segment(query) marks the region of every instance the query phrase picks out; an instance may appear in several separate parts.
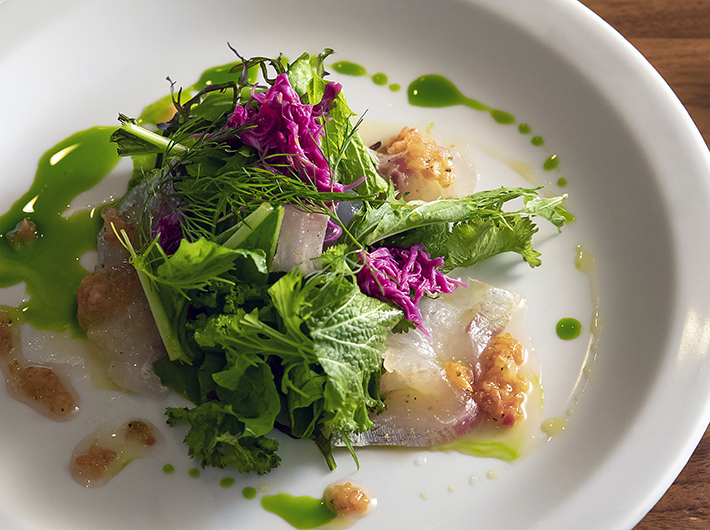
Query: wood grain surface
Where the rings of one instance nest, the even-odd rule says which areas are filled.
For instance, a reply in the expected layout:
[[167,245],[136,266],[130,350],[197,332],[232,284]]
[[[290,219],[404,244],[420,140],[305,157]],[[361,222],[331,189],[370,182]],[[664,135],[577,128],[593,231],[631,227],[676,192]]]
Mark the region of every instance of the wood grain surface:
[[[611,25],[637,48],[664,78],[685,106],[705,139],[706,143],[710,143],[710,0],[581,0],[584,4]],[[690,460],[675,482],[658,503],[637,526],[635,530],[710,530],[710,429],[708,429]]]

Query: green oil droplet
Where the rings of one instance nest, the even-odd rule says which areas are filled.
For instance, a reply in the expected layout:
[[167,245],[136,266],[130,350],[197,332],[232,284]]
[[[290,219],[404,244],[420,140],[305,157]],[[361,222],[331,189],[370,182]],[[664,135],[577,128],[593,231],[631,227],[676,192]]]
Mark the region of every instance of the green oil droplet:
[[536,146],[541,146],[544,144],[544,140],[543,137],[539,136],[535,136],[531,138],[531,143]]
[[557,186],[560,187],[565,187],[567,184],[567,182],[565,178],[559,178],[557,181]]
[[173,465],[169,464],[167,464],[163,466],[163,472],[166,474],[170,474],[174,473],[175,469]]
[[189,476],[193,478],[198,478],[200,475],[200,470],[196,468],[193,468],[188,471]]
[[377,73],[372,76],[372,78],[373,82],[378,85],[385,85],[387,84],[388,80],[387,76],[383,73]]
[[162,98],[150,104],[144,108],[138,119],[139,124],[143,125],[147,123],[155,125],[162,122],[168,121],[175,113],[175,109],[172,95],[168,94]]
[[419,77],[409,85],[408,90],[409,103],[415,106],[436,108],[460,105],[466,106],[475,110],[487,112],[500,124],[510,124],[515,123],[515,117],[511,114],[501,110],[490,107],[477,100],[468,97],[461,93],[457,87],[448,79],[440,75],[432,74]]
[[253,499],[255,498],[257,494],[257,490],[253,487],[244,487],[242,491],[243,496],[247,499]]
[[[30,299],[19,306],[24,319],[36,328],[61,332],[69,328],[75,337],[86,336],[78,323],[76,307],[76,294],[82,279],[89,273],[80,264],[79,259],[85,252],[96,249],[98,232],[103,224],[98,211],[80,211],[69,217],[62,217],[62,213],[76,196],[94,186],[116,166],[118,159],[115,145],[108,140],[116,127],[95,127],[74,134],[50,149],[40,158],[32,187],[0,218],[0,287],[7,287],[24,282]],[[7,234],[13,231],[24,218],[36,226],[37,237],[28,243],[13,246]]]
[[577,338],[581,333],[582,328],[581,323],[577,320],[573,318],[563,318],[557,323],[556,330],[558,337],[564,340],[571,340]]
[[548,171],[552,170],[558,167],[559,163],[559,159],[558,159],[557,155],[553,155],[549,157],[548,157],[544,163],[543,168]]
[[318,499],[308,496],[301,496],[297,497],[287,494],[263,496],[261,504],[264,509],[281,517],[294,527],[300,530],[308,530],[326,525],[336,517],[336,513],[329,509],[327,505],[322,499]]
[[233,486],[235,482],[235,479],[230,477],[226,477],[226,478],[221,479],[220,484],[221,487],[227,488]]
[[437,108],[458,105],[463,105],[468,106],[476,110],[487,111],[492,110],[488,106],[476,100],[465,97],[454,84],[446,78],[440,75],[432,74],[422,76],[418,78],[410,84],[408,89],[409,103],[416,106]]
[[[238,81],[242,73],[241,62],[234,62],[213,67],[204,71],[197,82],[183,91],[181,99],[182,104],[188,100],[192,94],[204,89],[208,86]],[[157,124],[169,120],[175,112],[173,101],[173,95],[169,94],[145,107],[139,118],[139,123]],[[257,82],[260,70],[258,66],[253,66],[247,70],[247,82],[253,85]],[[225,112],[229,112],[233,108],[231,90],[228,94],[221,94],[226,106],[229,101],[229,106]],[[243,95],[249,96],[251,90],[247,87],[243,89]],[[217,92],[212,92],[208,99],[217,97]],[[230,71],[237,66],[234,72]],[[287,61],[284,66],[288,65]]]
[[[197,91],[204,89],[208,85],[213,85],[225,83],[231,81],[237,82],[241,74],[240,69],[232,73],[230,70],[239,63],[233,62],[208,69],[203,72],[200,78],[190,89]],[[248,79],[250,83],[255,83],[259,71],[258,67],[253,67],[248,70]]]
[[338,61],[331,66],[337,72],[344,75],[359,76],[363,76],[368,74],[365,68],[357,64],[351,62],[345,61]]
[[503,124],[512,124],[516,122],[515,118],[512,114],[496,109],[491,109],[490,113],[496,122]]
[[521,123],[518,128],[520,133],[523,134],[529,134],[531,131],[531,127],[527,124]]
[[400,90],[401,89],[401,85],[397,84],[390,84],[389,87],[390,90],[394,92],[396,92]]

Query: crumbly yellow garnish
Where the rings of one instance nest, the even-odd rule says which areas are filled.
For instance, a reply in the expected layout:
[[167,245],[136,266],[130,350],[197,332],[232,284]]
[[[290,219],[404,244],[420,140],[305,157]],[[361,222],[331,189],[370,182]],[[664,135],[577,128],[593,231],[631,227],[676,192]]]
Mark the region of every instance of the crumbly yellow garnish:
[[397,165],[400,170],[411,177],[413,173],[418,173],[426,179],[437,181],[443,189],[452,185],[454,180],[453,158],[449,153],[442,149],[433,141],[422,136],[417,129],[404,127],[397,136],[388,144],[382,147],[380,151],[388,155],[397,155]]
[[525,394],[530,387],[530,382],[520,370],[520,365],[524,362],[523,346],[507,332],[494,338],[486,349],[481,355],[479,360],[481,368],[480,375],[473,383],[474,398],[479,406],[491,419],[507,426],[511,426],[524,417],[523,405]]

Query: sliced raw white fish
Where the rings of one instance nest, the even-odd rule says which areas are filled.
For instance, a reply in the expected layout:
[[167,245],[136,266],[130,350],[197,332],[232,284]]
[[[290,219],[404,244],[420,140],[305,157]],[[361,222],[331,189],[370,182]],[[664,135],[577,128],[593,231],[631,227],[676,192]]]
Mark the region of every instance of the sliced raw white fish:
[[[120,244],[111,223],[118,231],[124,230],[131,237],[135,225],[126,221],[119,211],[108,209],[103,214],[105,225],[99,236],[99,265],[94,273],[84,278],[77,294],[79,322],[87,332],[88,340],[100,357],[108,363],[108,377],[122,389],[141,396],[161,399],[166,397],[169,391],[167,387],[163,386],[152,368],[153,362],[167,354],[135,270],[128,262],[128,251]],[[131,209],[136,207],[129,203]]]
[[423,298],[420,304],[424,327],[431,333],[429,338],[416,328],[404,334],[393,334],[388,338],[380,389],[387,407],[383,413],[371,417],[375,428],[354,437],[354,445],[391,445],[429,447],[451,442],[473,430],[483,418],[475,399],[472,386],[479,356],[491,340],[503,331],[522,300],[518,295],[474,280],[468,280],[468,288],[460,288],[451,294],[444,294],[435,299]]
[[458,391],[450,387],[436,394],[424,393],[414,389],[400,388],[389,393],[385,399],[387,410],[372,419],[374,426],[371,430],[355,435],[350,435],[353,445],[358,446],[375,445],[380,446],[432,447],[454,441],[472,430],[479,423],[481,418],[476,404],[472,396],[463,391]]
[[[152,363],[167,354],[147,302],[141,291],[136,293],[129,304],[103,322],[89,326],[87,330],[87,337],[99,353],[109,364],[108,377],[121,388],[141,396],[161,399],[167,397],[168,389],[161,384],[159,379],[152,369]],[[137,289],[141,288],[137,281]]]
[[473,370],[479,356],[493,337],[501,332],[522,300],[519,295],[475,280],[468,280],[466,288],[458,288],[454,293],[441,295],[437,298],[422,298],[419,306],[424,326],[430,333],[430,338],[416,328],[404,334],[392,334],[387,341],[387,350],[384,355],[384,367],[386,371],[382,376],[381,390],[385,392],[402,387],[409,387],[432,393],[432,389],[441,384],[445,362],[466,362]]
[[490,343],[492,339],[503,331],[509,322],[515,309],[520,305],[522,299],[519,295],[503,289],[490,287],[485,290],[482,300],[478,303],[476,312],[466,329],[468,335],[470,339],[472,348],[471,353],[471,359],[477,359]]
[[322,214],[305,212],[287,204],[285,210],[277,245],[277,249],[271,267],[271,271],[288,271],[298,264],[304,273],[313,272],[320,267],[318,258],[323,251],[323,247],[329,216]]
[[[378,171],[381,175],[391,180],[397,190],[405,194],[405,200],[420,200],[431,201],[440,198],[454,198],[464,191],[466,195],[472,193],[478,180],[478,176],[472,162],[458,153],[439,145],[431,139],[423,135],[416,129],[404,127],[397,136],[391,139],[375,152]],[[466,184],[454,184],[460,181]]]

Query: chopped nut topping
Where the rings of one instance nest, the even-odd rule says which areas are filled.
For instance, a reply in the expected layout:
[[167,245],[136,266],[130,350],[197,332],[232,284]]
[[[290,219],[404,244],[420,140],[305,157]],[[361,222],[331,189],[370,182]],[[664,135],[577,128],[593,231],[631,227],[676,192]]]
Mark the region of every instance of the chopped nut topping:
[[341,516],[350,514],[363,513],[369,508],[370,500],[361,488],[355,486],[349,482],[345,482],[347,483],[334,485],[331,490],[331,501],[333,509]]
[[445,372],[448,380],[453,384],[467,391],[473,391],[472,383],[474,379],[472,370],[459,362],[445,362]]
[[411,178],[416,174],[428,180],[435,180],[444,188],[452,186],[454,179],[452,156],[433,141],[422,136],[417,129],[404,127],[396,138],[386,145],[381,147],[379,151],[388,155],[396,155],[396,163],[399,170]]
[[529,380],[520,372],[519,367],[523,361],[523,347],[508,333],[496,337],[481,355],[479,360],[481,367],[480,375],[475,381],[473,387],[475,401],[484,412],[493,420],[507,426],[511,426],[524,417],[522,406],[526,392],[530,385]]

